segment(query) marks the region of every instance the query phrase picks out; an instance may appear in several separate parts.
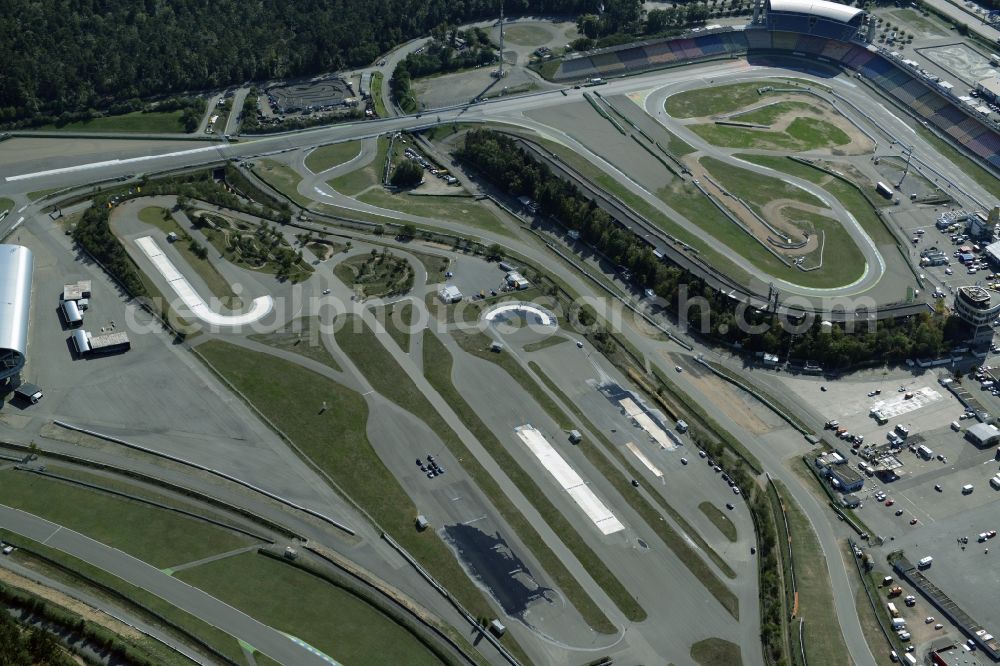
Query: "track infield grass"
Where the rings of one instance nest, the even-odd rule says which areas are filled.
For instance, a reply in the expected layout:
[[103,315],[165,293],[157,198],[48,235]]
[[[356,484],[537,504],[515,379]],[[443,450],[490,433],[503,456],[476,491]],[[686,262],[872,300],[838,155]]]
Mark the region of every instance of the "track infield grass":
[[175,576],[274,628],[298,638],[344,664],[353,664],[429,666],[442,663],[419,640],[376,608],[331,583],[293,566],[256,553],[246,553],[182,571]]
[[310,152],[305,159],[305,166],[314,173],[320,173],[356,158],[361,153],[361,140],[354,140],[321,146]]

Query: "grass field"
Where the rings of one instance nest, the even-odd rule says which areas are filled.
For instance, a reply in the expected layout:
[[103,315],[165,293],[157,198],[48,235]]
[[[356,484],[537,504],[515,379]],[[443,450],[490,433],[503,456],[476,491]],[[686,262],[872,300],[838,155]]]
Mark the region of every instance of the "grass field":
[[668,97],[665,102],[665,109],[668,114],[676,118],[685,118],[709,116],[732,112],[759,102],[768,96],[757,93],[758,87],[773,86],[773,82],[758,81],[703,88],[682,92]]
[[804,102],[792,101],[785,102],[777,102],[749,111],[735,115],[730,117],[730,120],[749,123],[766,124],[772,124],[782,115],[796,111],[808,110],[812,107]]
[[382,184],[382,176],[389,145],[389,139],[383,135],[377,138],[377,150],[375,158],[369,164],[327,181],[327,184],[340,193],[354,198],[371,187]]
[[389,334],[404,352],[409,353],[410,349],[412,336],[409,330],[413,323],[415,312],[415,308],[411,302],[391,305],[383,312],[381,308],[377,316],[381,315],[380,319]]
[[320,321],[318,316],[298,318],[289,323],[284,330],[263,334],[257,334],[249,335],[250,339],[279,349],[290,351],[328,366],[339,371],[343,370],[323,344],[320,334]]
[[420,641],[377,609],[346,591],[295,567],[257,553],[248,553],[179,572],[177,577],[278,630],[295,636],[344,664],[394,665],[403,663],[421,666],[441,663]]
[[256,175],[293,201],[304,207],[308,207],[316,202],[311,199],[299,193],[297,188],[302,179],[301,175],[289,166],[267,158],[262,158],[255,161],[253,170]]
[[105,543],[159,568],[180,564],[245,546],[253,543],[248,537],[165,510],[32,474],[12,470],[0,471],[0,503],[34,514]]
[[371,92],[373,99],[373,103],[376,115],[381,119],[388,116],[382,92],[382,87],[384,76],[382,72],[374,72],[372,76],[371,85]]
[[734,194],[759,208],[770,201],[777,199],[791,199],[805,204],[824,208],[825,204],[815,196],[778,178],[758,174],[710,157],[703,157],[700,162],[721,184]]
[[569,341],[569,338],[557,335],[552,335],[540,341],[526,344],[523,348],[527,352],[535,352]]
[[840,627],[835,608],[832,587],[826,560],[810,522],[795,502],[789,500],[790,495],[780,482],[775,482],[786,510],[792,547],[795,576],[799,598],[799,617],[805,618],[804,643],[807,663],[813,666],[835,666],[850,662],[850,656]]
[[[639,611],[633,598],[582,538],[571,523],[548,499],[531,476],[525,471],[457,390],[452,381],[453,358],[441,341],[429,330],[424,331],[423,371],[429,382],[442,397],[448,401],[467,427],[511,480],[539,512],[551,528],[574,554],[588,572],[616,603]],[[535,529],[501,492],[501,498],[493,503],[535,555],[548,573],[590,626],[600,633],[614,633],[615,627],[551,550]],[[469,471],[475,477],[485,472],[478,465]],[[492,481],[479,482],[486,491],[495,485]]]
[[314,173],[319,173],[349,161],[358,156],[361,150],[361,140],[343,142],[331,144],[319,147],[309,153],[305,160],[305,166]]
[[55,187],[53,188],[49,188],[37,191],[29,192],[27,196],[32,201],[36,201],[42,198],[47,195],[58,191],[67,188],[59,187]]
[[691,658],[702,666],[740,666],[742,662],[740,648],[737,644],[717,638],[711,638],[697,642],[691,646]]
[[5,211],[10,211],[13,206],[13,201],[8,198],[4,198],[0,197],[0,213],[3,213]]
[[374,188],[355,197],[360,201],[384,208],[423,217],[461,223],[484,231],[506,235],[512,234],[493,213],[470,196],[436,196],[409,194],[404,192],[393,193],[381,188]]
[[[226,306],[234,309],[240,307],[241,302],[228,281],[208,259],[202,259],[195,255],[190,246],[189,235],[165,208],[151,206],[142,209],[138,215],[139,220],[157,228],[165,234],[174,233],[178,234],[179,240],[171,244],[179,253],[185,261],[205,283],[212,295],[218,298]],[[160,242],[166,241],[160,238]]]
[[[366,402],[359,394],[308,370],[268,355],[249,351],[221,341],[210,340],[195,348],[206,360],[293,441],[310,460],[336,482],[337,486],[366,511],[438,580],[445,584],[473,616],[496,614],[481,592],[470,580],[450,550],[433,530],[415,531],[413,522],[418,512],[412,501],[372,447],[366,433],[368,410]],[[320,414],[320,400],[302,400],[301,395],[322,396],[328,408]],[[507,647],[519,652],[517,644],[511,640]],[[362,354],[374,359],[365,348],[362,341]],[[388,381],[398,381],[390,373]]]
[[734,542],[737,540],[737,530],[735,525],[724,512],[712,503],[706,501],[699,504],[699,509],[719,530],[729,541]]
[[178,110],[166,112],[151,112],[145,113],[140,111],[114,116],[100,117],[85,121],[78,121],[59,126],[52,124],[40,126],[39,130],[75,131],[80,132],[137,132],[160,133],[184,133],[185,129],[181,121],[183,111]]
[[826,121],[813,118],[795,118],[784,131],[780,131],[721,125],[710,123],[689,125],[688,128],[713,145],[734,148],[747,148],[799,152],[829,147],[841,146],[850,143],[850,137],[838,127]]

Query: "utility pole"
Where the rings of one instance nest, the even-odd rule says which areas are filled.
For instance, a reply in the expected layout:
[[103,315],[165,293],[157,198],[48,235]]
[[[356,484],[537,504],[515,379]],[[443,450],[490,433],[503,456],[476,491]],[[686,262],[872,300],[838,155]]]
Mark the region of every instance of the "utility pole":
[[913,148],[911,144],[906,150],[907,157],[905,166],[904,171],[896,187],[898,191],[901,187],[903,181],[908,173],[910,167]]
[[503,78],[504,74],[504,27],[503,0],[500,0],[500,20],[499,55],[499,61],[498,78]]

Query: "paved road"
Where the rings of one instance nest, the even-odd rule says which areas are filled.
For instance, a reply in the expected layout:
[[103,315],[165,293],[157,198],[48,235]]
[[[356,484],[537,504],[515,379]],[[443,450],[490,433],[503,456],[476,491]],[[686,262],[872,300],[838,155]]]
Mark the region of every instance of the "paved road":
[[[972,13],[964,7],[964,3],[956,2],[949,0],[923,0],[924,3],[959,23],[967,24],[970,30],[992,43],[997,44],[1000,39],[1000,31],[983,21],[982,17]],[[986,2],[979,0],[978,4],[985,6]]]
[[0,505],[0,522],[7,529],[73,556],[146,590],[171,604],[200,618],[210,618],[213,625],[282,663],[300,665],[329,666],[329,662],[287,638],[284,634],[251,618],[242,612],[197,589],[192,587],[129,555],[48,521],[12,508]]

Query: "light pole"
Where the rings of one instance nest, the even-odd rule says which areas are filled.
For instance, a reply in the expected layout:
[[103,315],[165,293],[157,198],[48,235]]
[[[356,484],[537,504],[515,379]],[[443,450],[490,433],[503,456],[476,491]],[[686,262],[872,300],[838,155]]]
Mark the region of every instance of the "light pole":
[[907,157],[905,167],[898,184],[896,185],[896,189],[899,190],[910,168],[913,147],[912,145],[905,148]]

